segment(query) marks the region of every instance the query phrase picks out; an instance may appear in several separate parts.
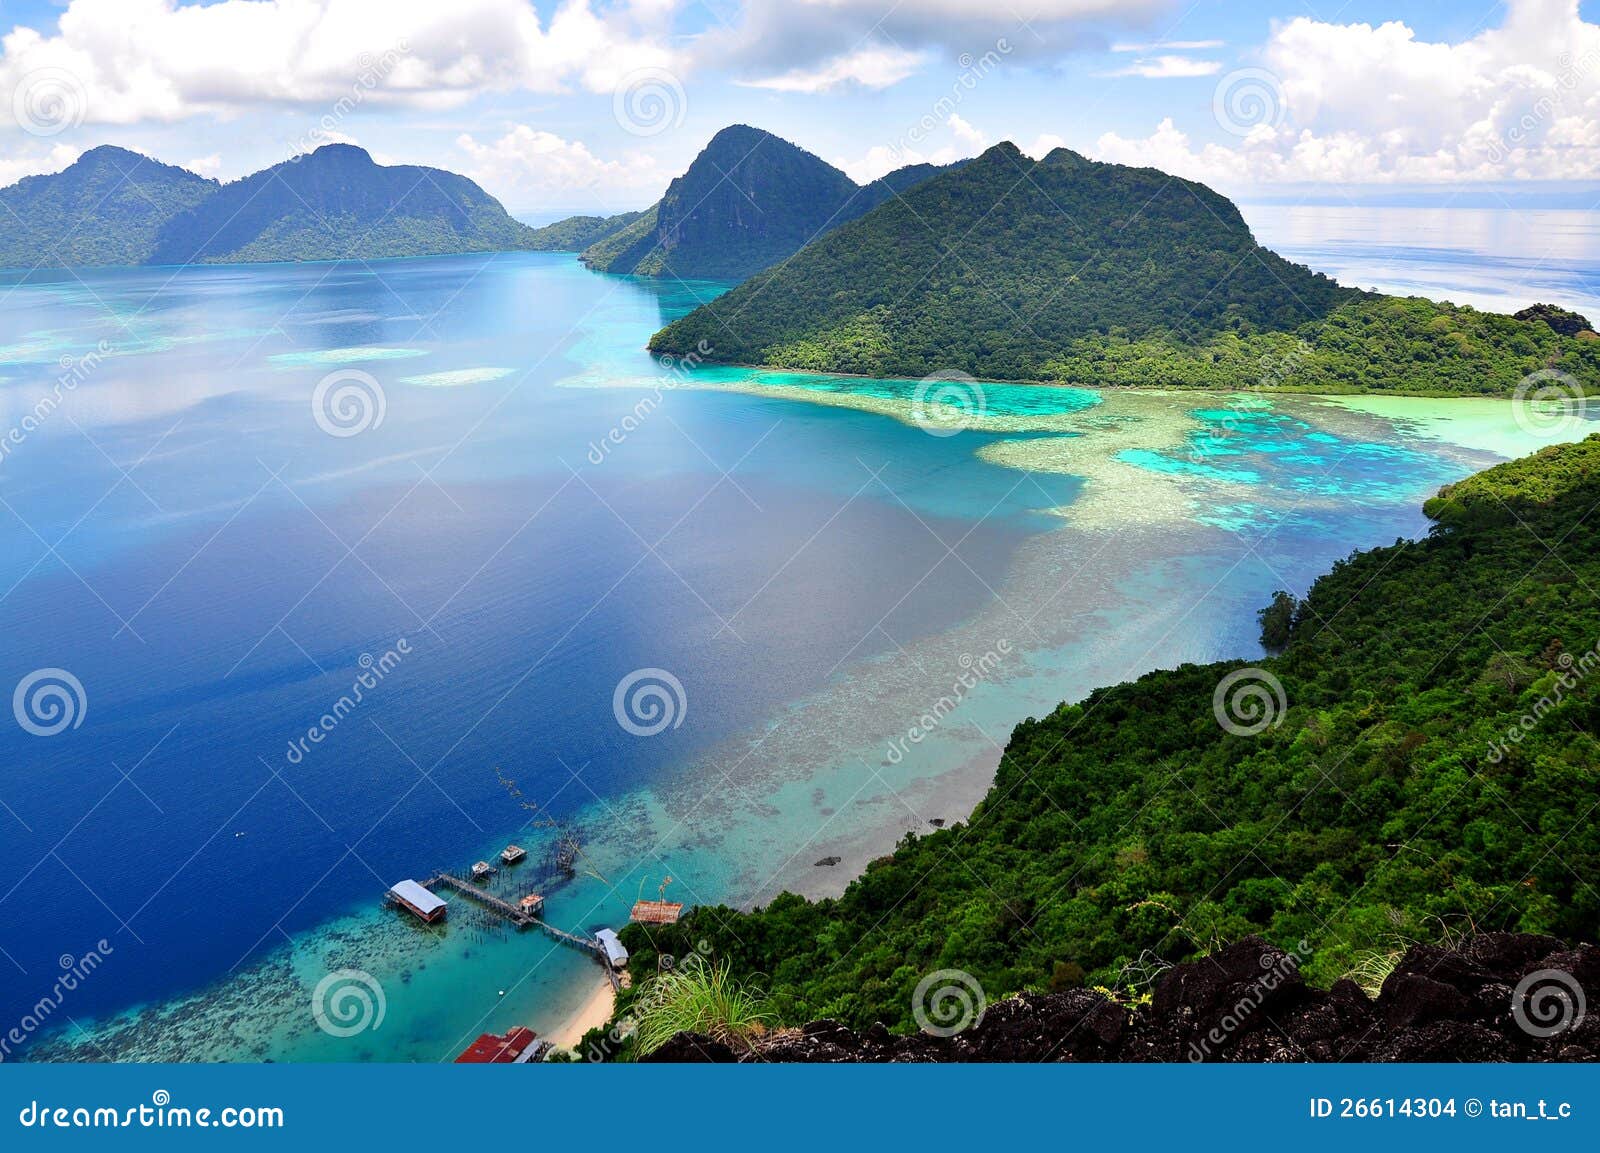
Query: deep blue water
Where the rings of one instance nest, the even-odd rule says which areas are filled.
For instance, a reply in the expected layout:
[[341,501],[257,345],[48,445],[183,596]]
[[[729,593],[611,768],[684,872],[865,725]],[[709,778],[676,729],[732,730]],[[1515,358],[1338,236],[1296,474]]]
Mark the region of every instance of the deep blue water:
[[[82,1017],[191,987],[387,885],[450,860],[522,817],[494,775],[499,765],[555,815],[623,792],[818,686],[848,649],[865,659],[891,643],[870,630],[883,617],[900,644],[976,609],[1019,540],[1050,525],[1035,509],[1071,500],[1070,477],[1017,487],[1013,472],[975,462],[967,445],[860,412],[681,391],[596,468],[587,447],[631,411],[637,394],[555,387],[577,369],[574,330],[603,323],[625,333],[630,346],[693,299],[684,291],[588,275],[563,256],[499,256],[358,265],[111,271],[11,287],[0,320],[5,426],[15,427],[61,373],[61,359],[111,350],[0,465],[0,680],[9,689],[36,668],[64,667],[82,682],[87,700],[82,726],[45,739],[0,725],[0,968],[0,1017],[16,1017],[66,953],[81,954],[102,936],[122,942],[115,981],[90,982],[71,1006]],[[632,669],[670,668],[690,689],[685,723],[650,742],[632,738],[612,720],[612,688]],[[350,438],[328,436],[312,417],[315,384],[337,363],[371,372],[386,396],[383,423]],[[293,764],[287,750],[353,683],[363,654],[380,657],[404,638],[411,649],[350,717]],[[407,386],[402,377],[485,367],[511,368],[500,380],[460,387]],[[904,590],[895,575],[929,568],[945,551],[959,542],[962,573]],[[425,355],[298,364],[327,349],[421,349]]]
[[[1254,608],[1284,582],[1297,589],[1341,554],[1421,529],[1420,496],[1489,459],[1417,442],[1381,422],[1320,416],[1308,400],[1243,415],[1219,398],[1175,397],[1147,409],[1156,441],[1162,412],[1233,431],[1209,456],[1163,444],[1121,452],[1118,462],[1154,476],[1236,484],[1181,522],[1142,523],[1110,539],[1064,518],[1086,491],[1082,476],[984,463],[984,446],[1047,436],[1025,428],[934,437],[901,420],[832,403],[835,392],[891,400],[896,386],[812,379],[816,402],[752,390],[652,389],[647,334],[722,286],[656,284],[589,274],[567,256],[507,255],[377,263],[103,271],[0,284],[0,482],[0,687],[6,694],[38,670],[66,669],[83,688],[80,723],[48,737],[0,723],[0,1023],[20,1019],[62,968],[106,938],[115,959],[62,1009],[73,1023],[238,980],[308,940],[317,966],[356,961],[386,982],[393,1024],[345,1051],[304,1022],[263,1024],[249,1051],[225,1043],[254,1010],[210,1000],[224,1055],[438,1058],[464,1031],[525,1021],[569,997],[582,975],[518,942],[440,941],[379,922],[324,941],[321,927],[375,904],[385,886],[538,834],[496,774],[510,776],[543,814],[582,820],[605,880],[582,879],[555,909],[573,928],[616,917],[670,872],[680,900],[748,900],[832,848],[869,859],[907,801],[955,820],[986,778],[946,788],[964,762],[981,764],[1018,718],[1158,665],[1253,652]],[[884,741],[1001,632],[1015,643],[1013,663],[963,707],[975,727],[948,726],[885,781]],[[670,670],[686,690],[680,723],[643,740],[616,723],[612,695],[621,679],[646,668]],[[988,411],[1004,419],[1099,411],[1093,395],[989,385]],[[326,377],[383,395],[355,435],[331,435],[312,403]],[[385,670],[350,712],[322,720],[370,664]],[[272,987],[301,1016],[317,967]],[[439,994],[479,980],[461,1007]]]

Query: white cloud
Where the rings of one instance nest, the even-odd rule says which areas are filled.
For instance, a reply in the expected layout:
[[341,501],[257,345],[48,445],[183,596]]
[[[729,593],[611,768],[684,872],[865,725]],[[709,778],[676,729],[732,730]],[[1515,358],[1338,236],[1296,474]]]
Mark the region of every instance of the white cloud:
[[203,176],[215,177],[222,171],[222,156],[218,153],[211,154],[186,161],[181,165],[185,169]]
[[793,69],[776,76],[740,82],[746,86],[789,92],[814,93],[828,90],[843,84],[854,83],[870,89],[882,89],[897,83],[916,72],[925,60],[924,54],[886,45],[870,45],[840,56],[817,67]]
[[8,186],[27,176],[47,174],[58,172],[71,165],[81,153],[80,149],[63,144],[56,144],[50,147],[27,150],[19,154],[0,157],[0,187]]
[[595,156],[582,141],[569,141],[552,133],[518,124],[494,141],[480,142],[468,133],[457,137],[456,144],[468,159],[462,170],[500,200],[519,208],[548,204],[569,205],[579,199],[593,200],[597,208],[611,206],[616,210],[637,207],[659,195],[667,181],[650,156],[634,152],[624,161],[607,161]]
[[898,146],[875,145],[859,158],[836,158],[832,162],[858,183],[865,184],[899,168],[922,163],[944,165],[976,155],[984,150],[989,144],[986,134],[958,115],[952,113],[943,123],[942,128],[952,141],[932,146],[926,137]]
[[1141,29],[1174,6],[1173,0],[944,0],[920,0],[896,4],[882,0],[745,0],[737,25],[713,27],[699,37],[692,55],[705,66],[729,67],[751,77],[787,76],[830,64],[867,46],[878,52],[891,45],[903,53],[956,60],[965,55],[976,58],[1000,49],[1021,59],[1052,60],[1077,49],[1106,47],[1109,30]]
[[984,133],[974,127],[968,122],[957,114],[951,114],[947,120],[947,125],[958,140],[974,149],[981,151],[987,144],[987,139]]
[[1128,65],[1105,74],[1114,77],[1133,76],[1153,79],[1198,77],[1212,75],[1222,70],[1220,62],[1169,54],[1147,58],[1140,58]]
[[1110,50],[1115,53],[1140,53],[1200,50],[1206,50],[1222,47],[1225,41],[1213,39],[1204,40],[1165,41],[1141,43],[1133,42],[1119,42],[1111,45]]
[[1264,67],[1231,72],[1219,81],[1214,111],[1219,125],[1238,142],[1198,146],[1167,119],[1149,137],[1133,140],[1110,132],[1099,139],[1095,152],[1098,158],[1150,165],[1224,186],[1266,182],[1410,183],[1513,179],[1593,179],[1600,175],[1600,26],[1582,21],[1576,0],[1511,0],[1503,24],[1456,43],[1423,41],[1403,22],[1332,24],[1301,17],[1275,28],[1261,56]]
[[1037,160],[1042,159],[1055,149],[1067,146],[1065,139],[1055,134],[1045,133],[1036,138],[1032,145],[1024,149],[1025,154]]
[[657,0],[619,2],[597,12],[594,0],[562,0],[545,25],[529,0],[225,0],[213,4],[179,6],[175,0],[71,0],[53,33],[18,26],[0,40],[0,93],[10,94],[42,75],[64,78],[74,120],[94,124],[170,122],[201,114],[227,115],[268,102],[325,108],[340,100],[430,108],[455,106],[484,90],[558,92],[575,85],[606,92],[630,69],[673,61],[664,26],[672,7]]

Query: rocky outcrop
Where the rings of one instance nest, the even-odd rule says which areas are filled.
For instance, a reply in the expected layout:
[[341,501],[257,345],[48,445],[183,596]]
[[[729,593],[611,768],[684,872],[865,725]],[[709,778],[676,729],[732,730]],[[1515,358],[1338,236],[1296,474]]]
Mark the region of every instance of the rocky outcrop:
[[1172,967],[1157,980],[1150,1003],[1132,1010],[1092,990],[1078,989],[1046,995],[1023,994],[989,1005],[978,1021],[953,1036],[892,1034],[880,1024],[859,1033],[829,1020],[771,1034],[746,1055],[708,1038],[684,1033],[649,1058],[656,1061],[880,1062],[1197,1061],[1251,1062],[1590,1061],[1600,1057],[1600,1014],[1587,1011],[1587,994],[1600,995],[1600,947],[1568,946],[1551,937],[1498,933],[1482,935],[1456,950],[1416,945],[1401,958],[1374,1001],[1348,979],[1327,990],[1312,989],[1301,979],[1297,957],[1256,938],[1247,938],[1205,959]]

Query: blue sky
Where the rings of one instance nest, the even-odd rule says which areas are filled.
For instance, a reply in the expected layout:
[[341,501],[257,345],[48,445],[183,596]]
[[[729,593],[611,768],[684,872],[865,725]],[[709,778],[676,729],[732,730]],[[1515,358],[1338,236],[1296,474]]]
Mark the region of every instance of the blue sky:
[[520,214],[542,218],[574,210],[619,210],[647,205],[720,126],[745,121],[786,136],[864,180],[905,162],[955,159],[1007,138],[1034,153],[1062,144],[1100,159],[1152,164],[1246,197],[1319,187],[1351,191],[1435,185],[1594,181],[1600,174],[1600,27],[1577,1],[1236,3],[1159,0],[606,0],[77,0],[0,2],[0,94],[11,98],[0,149],[0,182],[62,167],[88,146],[112,142],[228,180],[329,140],[359,142],[383,162],[425,163],[468,173]]

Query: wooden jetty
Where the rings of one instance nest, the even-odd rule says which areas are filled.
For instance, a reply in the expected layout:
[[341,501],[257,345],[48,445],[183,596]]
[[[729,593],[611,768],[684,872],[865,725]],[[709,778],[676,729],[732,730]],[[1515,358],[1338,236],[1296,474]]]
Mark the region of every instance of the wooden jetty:
[[466,897],[498,913],[519,926],[537,923],[537,919],[517,906],[493,894],[477,884],[447,872],[440,872],[422,883],[425,888],[432,889],[441,885],[452,889]]
[[587,950],[604,958],[606,954],[605,947],[597,939],[567,932],[551,925],[536,914],[542,911],[542,899],[535,906],[524,898],[523,904],[514,904],[497,896],[478,885],[448,872],[440,872],[421,884],[424,888],[431,889],[440,885],[450,888],[507,919],[519,927],[535,927],[558,941]]

